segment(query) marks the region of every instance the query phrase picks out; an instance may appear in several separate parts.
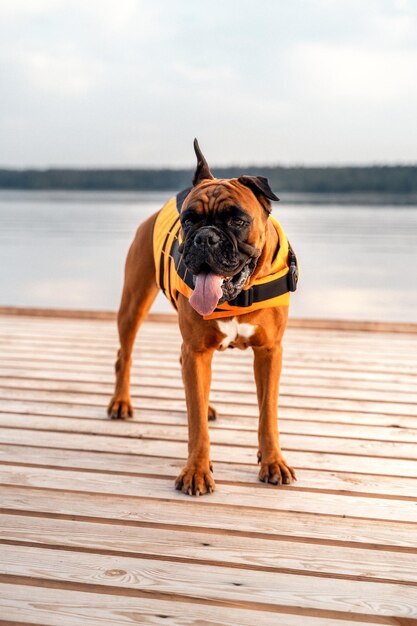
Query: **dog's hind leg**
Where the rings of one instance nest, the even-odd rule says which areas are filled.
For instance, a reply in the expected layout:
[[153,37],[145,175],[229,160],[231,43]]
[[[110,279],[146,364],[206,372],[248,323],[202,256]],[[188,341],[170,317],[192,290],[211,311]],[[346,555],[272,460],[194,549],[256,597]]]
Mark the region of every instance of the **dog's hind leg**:
[[208,420],[210,421],[214,421],[217,419],[218,415],[218,413],[216,409],[213,405],[209,404],[208,407]]
[[124,286],[117,320],[119,333],[120,347],[117,360],[115,365],[116,377],[115,392],[108,406],[108,416],[114,419],[126,419],[133,416],[133,411],[130,398],[130,374],[133,348],[136,335],[142,322],[146,316],[158,292],[155,276],[155,268],[153,256],[153,229],[157,213],[149,218],[139,227],[134,240],[129,250],[126,262]]

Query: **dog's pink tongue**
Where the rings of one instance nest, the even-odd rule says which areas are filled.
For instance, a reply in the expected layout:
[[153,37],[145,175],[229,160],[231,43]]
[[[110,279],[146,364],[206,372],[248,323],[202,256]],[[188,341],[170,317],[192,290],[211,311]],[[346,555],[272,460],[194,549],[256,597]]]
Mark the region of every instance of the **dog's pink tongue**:
[[189,300],[192,307],[202,316],[211,314],[216,307],[222,295],[222,290],[221,286],[222,282],[222,277],[211,272],[207,273],[201,272],[196,276],[196,280],[194,290]]

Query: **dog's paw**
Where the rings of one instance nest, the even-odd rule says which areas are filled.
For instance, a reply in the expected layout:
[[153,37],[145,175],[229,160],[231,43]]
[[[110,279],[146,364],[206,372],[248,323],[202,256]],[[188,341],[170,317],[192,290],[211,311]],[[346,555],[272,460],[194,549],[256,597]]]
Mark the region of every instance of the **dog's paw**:
[[208,420],[210,421],[214,421],[217,419],[218,415],[217,410],[211,405],[209,405],[208,408]]
[[198,464],[194,463],[186,466],[175,481],[175,488],[186,494],[198,496],[208,493],[212,493],[215,489],[215,484],[212,473],[213,469],[211,463]]
[[277,453],[263,458],[261,452],[258,452],[258,461],[261,465],[261,467],[258,475],[261,482],[270,483],[276,485],[284,484],[285,485],[292,483],[296,478],[295,471],[289,466],[287,464],[281,454]]
[[107,412],[108,416],[112,419],[130,419],[133,415],[133,408],[129,400],[125,400],[113,397],[108,406]]

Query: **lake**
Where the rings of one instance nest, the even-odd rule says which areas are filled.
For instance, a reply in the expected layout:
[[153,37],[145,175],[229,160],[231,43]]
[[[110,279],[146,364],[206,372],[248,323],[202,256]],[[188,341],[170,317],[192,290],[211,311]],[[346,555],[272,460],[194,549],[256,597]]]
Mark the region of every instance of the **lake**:
[[[125,256],[138,224],[146,217],[159,209],[171,194],[164,192],[38,192],[0,191],[0,305],[108,310],[117,309],[121,292]],[[292,298],[291,315],[295,317],[417,322],[417,207],[388,204],[365,204],[355,198],[323,203],[312,197],[281,193],[281,202],[274,207],[274,214],[283,226],[298,256],[301,268],[299,288]],[[153,306],[153,311],[171,311],[170,304],[160,295]]]

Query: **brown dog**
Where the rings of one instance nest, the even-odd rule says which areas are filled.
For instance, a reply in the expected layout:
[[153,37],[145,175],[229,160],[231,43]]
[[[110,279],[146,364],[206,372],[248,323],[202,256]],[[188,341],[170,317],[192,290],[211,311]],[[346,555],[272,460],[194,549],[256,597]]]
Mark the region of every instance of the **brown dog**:
[[189,436],[187,464],[176,480],[176,488],[190,495],[198,495],[213,491],[215,487],[210,456],[208,417],[214,419],[216,412],[208,405],[211,380],[211,362],[214,351],[234,347],[243,349],[251,346],[254,353],[254,370],[259,408],[258,448],[259,480],[276,484],[289,484],[296,476],[284,459],[280,448],[277,418],[278,393],[282,359],[282,339],[288,315],[289,291],[295,290],[298,275],[295,257],[280,226],[270,215],[271,207],[270,200],[277,200],[265,178],[245,176],[235,179],[216,179],[212,175],[196,140],[194,144],[198,162],[191,189],[181,194],[140,226],[127,256],[124,288],[118,316],[120,347],[116,364],[116,389],[108,408],[109,417],[125,419],[132,416],[129,388],[132,350],[136,334],[160,287],[178,310],[179,324],[183,340],[181,355],[182,370],[187,405]]

